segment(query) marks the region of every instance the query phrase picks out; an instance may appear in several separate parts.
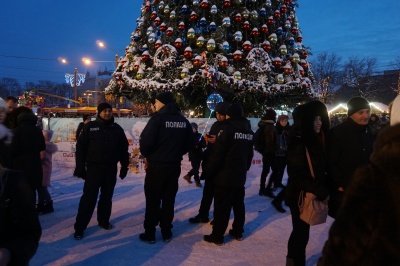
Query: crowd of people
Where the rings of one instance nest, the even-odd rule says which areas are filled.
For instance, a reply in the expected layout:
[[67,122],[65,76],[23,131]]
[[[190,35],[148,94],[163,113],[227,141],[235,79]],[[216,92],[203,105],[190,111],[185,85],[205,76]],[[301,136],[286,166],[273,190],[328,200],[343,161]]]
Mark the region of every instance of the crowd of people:
[[[188,152],[192,168],[183,178],[190,184],[192,175],[197,186],[204,189],[198,214],[188,220],[194,224],[212,222],[212,233],[203,237],[204,241],[222,246],[232,210],[234,218],[229,235],[240,242],[245,234],[245,192],[246,174],[250,167],[255,149],[262,155],[263,168],[261,173],[259,195],[274,199],[270,202],[278,212],[286,212],[283,203],[291,210],[292,231],[288,240],[286,258],[286,266],[305,265],[310,225],[300,217],[299,201],[307,191],[313,193],[318,201],[329,200],[329,215],[335,219],[317,265],[399,265],[400,211],[400,174],[398,163],[400,159],[400,95],[393,101],[390,113],[390,125],[378,124],[367,100],[361,97],[354,97],[347,102],[348,111],[346,120],[332,127],[325,104],[316,100],[297,106],[292,112],[293,124],[289,124],[289,117],[283,114],[278,116],[272,108],[267,109],[258,124],[259,129],[253,133],[249,120],[245,118],[240,104],[218,103],[214,110],[216,121],[205,135],[198,133],[198,124],[189,122],[181,113],[172,93],[162,91],[151,100],[152,115],[140,136],[140,152],[146,159],[146,173],[144,183],[144,193],[146,200],[145,218],[143,222],[144,232],[138,236],[141,241],[151,244],[156,243],[156,228],[160,227],[163,242],[169,242],[173,236],[174,207],[183,156]],[[41,234],[41,228],[38,216],[54,211],[53,202],[47,188],[50,184],[52,154],[56,151],[56,146],[51,142],[52,130],[42,130],[36,126],[37,119],[31,109],[17,106],[12,96],[4,100],[0,99],[0,265],[27,265],[37,250]],[[76,165],[73,175],[85,180],[74,227],[73,239],[82,240],[97,203],[97,222],[100,229],[111,230],[112,199],[118,175],[122,180],[127,176],[129,160],[128,141],[122,128],[114,121],[111,104],[102,103],[97,106],[97,118],[84,117],[76,137]],[[288,184],[281,183],[286,168],[288,175]],[[214,200],[213,217],[208,216]]]

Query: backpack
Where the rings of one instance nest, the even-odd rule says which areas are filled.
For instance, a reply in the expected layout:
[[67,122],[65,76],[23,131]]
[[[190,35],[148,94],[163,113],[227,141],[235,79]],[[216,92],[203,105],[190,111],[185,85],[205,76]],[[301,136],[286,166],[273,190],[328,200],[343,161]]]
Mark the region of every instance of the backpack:
[[265,150],[266,144],[265,138],[264,135],[264,127],[259,127],[256,131],[254,135],[254,148],[257,152],[261,153]]

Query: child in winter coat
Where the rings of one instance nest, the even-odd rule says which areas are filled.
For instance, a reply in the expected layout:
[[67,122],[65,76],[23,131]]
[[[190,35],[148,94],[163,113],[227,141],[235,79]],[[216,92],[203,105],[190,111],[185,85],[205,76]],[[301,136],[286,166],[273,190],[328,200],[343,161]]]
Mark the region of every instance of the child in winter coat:
[[187,182],[191,184],[192,183],[191,178],[191,176],[194,176],[194,179],[197,187],[202,187],[201,182],[200,184],[199,170],[202,158],[203,149],[206,147],[206,142],[204,138],[198,131],[198,126],[194,121],[191,125],[194,133],[193,135],[195,144],[193,149],[189,152],[189,160],[191,163],[192,168],[188,173],[188,174],[183,177]]
[[50,179],[52,171],[52,155],[58,150],[57,146],[50,141],[53,135],[53,130],[42,130],[45,141],[46,149],[40,153],[41,158],[43,173],[43,179],[41,188],[39,189],[37,210],[39,214],[45,214],[50,213],[54,211],[53,202],[47,188],[50,186]]

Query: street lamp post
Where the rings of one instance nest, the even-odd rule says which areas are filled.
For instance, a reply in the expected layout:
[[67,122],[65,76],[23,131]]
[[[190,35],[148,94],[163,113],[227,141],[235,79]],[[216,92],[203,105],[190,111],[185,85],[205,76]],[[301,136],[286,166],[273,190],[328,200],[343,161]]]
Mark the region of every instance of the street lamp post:
[[117,68],[119,61],[118,54],[116,50],[108,46],[103,42],[101,41],[97,41],[97,44],[101,47],[105,47],[111,50],[116,53],[115,56],[115,62]]

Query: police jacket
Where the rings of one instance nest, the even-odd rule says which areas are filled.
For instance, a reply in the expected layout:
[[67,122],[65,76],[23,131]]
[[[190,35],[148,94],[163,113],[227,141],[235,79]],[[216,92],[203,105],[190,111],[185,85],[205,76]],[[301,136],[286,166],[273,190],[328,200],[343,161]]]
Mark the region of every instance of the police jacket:
[[84,168],[85,163],[108,165],[113,165],[119,163],[120,161],[121,167],[128,167],[129,161],[129,157],[128,148],[129,144],[122,127],[115,123],[113,116],[110,120],[106,121],[97,116],[95,121],[91,121],[84,126],[76,144],[76,167],[81,169]]
[[175,103],[170,103],[163,107],[152,117],[150,119],[140,135],[140,142],[139,140],[141,154],[146,158],[149,163],[180,163],[183,155],[187,153],[193,146],[193,133],[191,125],[187,119],[181,114],[178,105]]
[[246,179],[246,173],[250,167],[253,156],[253,132],[251,131],[249,122],[246,118],[240,117],[233,117],[224,121],[214,145],[214,149],[206,166],[206,170],[211,176],[215,176],[214,183],[219,186],[240,187],[244,186]]

